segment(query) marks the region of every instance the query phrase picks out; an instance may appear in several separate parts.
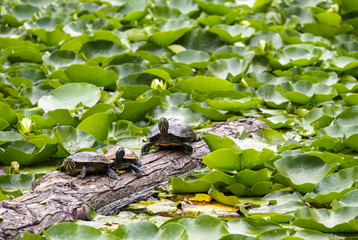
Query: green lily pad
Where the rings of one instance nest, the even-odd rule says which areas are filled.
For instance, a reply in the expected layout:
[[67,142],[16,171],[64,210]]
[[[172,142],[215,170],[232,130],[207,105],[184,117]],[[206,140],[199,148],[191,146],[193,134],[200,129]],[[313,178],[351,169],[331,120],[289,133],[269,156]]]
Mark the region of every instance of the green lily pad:
[[172,175],[171,179],[172,191],[174,193],[201,193],[199,192],[207,193],[211,187],[211,183],[210,183],[207,181],[196,179],[197,180],[185,181],[183,178],[179,177],[173,177]]
[[159,119],[162,117],[172,118],[176,118],[189,124],[190,125],[194,126],[198,126],[203,123],[206,122],[207,119],[199,113],[193,111],[187,108],[175,107],[169,107],[157,106],[148,112],[148,116],[150,116],[154,119]]
[[[91,142],[93,141],[92,136],[97,140],[95,141],[102,141],[106,139],[107,139],[109,130],[110,115],[107,113],[97,113],[92,115],[84,120],[77,126],[77,130],[82,130],[89,134],[89,135],[85,136],[87,139],[87,141]],[[67,148],[71,149],[72,148],[68,146]]]
[[14,141],[25,140],[24,136],[16,132],[12,131],[0,131],[0,145],[5,144],[3,143]]
[[260,119],[263,121],[270,127],[274,129],[286,127],[288,127],[291,123],[295,122],[295,119],[289,115],[287,114],[280,114],[282,115],[278,115],[266,118]]
[[244,185],[240,183],[236,183],[229,186],[225,189],[231,190],[230,191],[237,196],[263,196],[269,193],[272,185],[272,183],[268,181],[262,181],[254,184],[251,188]]
[[306,66],[312,64],[318,60],[322,53],[321,49],[313,45],[305,44],[292,44],[283,48],[276,52],[271,53],[273,54],[268,56],[272,66],[275,68],[281,68],[285,67],[286,68],[296,66]]
[[78,64],[73,64],[64,70],[65,78],[64,76],[63,80],[71,82],[84,82],[93,84],[97,86],[106,86],[110,85],[115,84],[118,79],[118,77],[116,73],[112,71],[108,71],[100,67]]
[[178,63],[182,63],[186,64],[190,67],[199,68],[205,68],[210,64],[209,59],[210,59],[210,55],[207,53],[202,51],[192,50],[185,50],[180,52],[175,56],[172,58]]
[[192,111],[200,113],[207,118],[211,120],[218,121],[226,120],[226,119],[230,117],[230,115],[225,115],[226,111],[218,110],[209,106],[207,103],[208,102],[199,102],[201,103],[196,102],[192,102],[192,103],[185,105],[185,107],[191,109]]
[[310,44],[314,44],[314,45],[327,47],[330,46],[330,42],[327,39],[320,36],[315,36],[314,34],[308,33],[301,33],[297,31],[291,29],[287,29],[287,30],[282,31],[280,35],[284,41],[289,43],[292,44],[297,44],[301,43]]
[[223,235],[228,233],[228,232],[225,226],[222,221],[216,218],[206,215],[202,215],[195,218],[184,218],[179,220],[178,222],[186,227],[189,238],[190,239],[202,239],[215,240],[222,236]]
[[250,37],[251,36],[255,33],[255,29],[247,26],[241,25],[217,25],[213,27],[208,29],[211,32],[218,35],[221,39],[229,44],[231,44],[235,42],[242,41]]
[[295,214],[295,218],[292,224],[304,228],[317,230],[323,232],[356,232],[356,225],[357,220],[355,219],[358,214],[358,208],[354,207],[343,207],[338,209],[334,211],[330,211],[327,209],[319,209],[317,210],[306,207],[297,210]]
[[274,162],[275,168],[278,174],[274,176],[275,180],[287,186],[291,186],[296,190],[303,193],[311,192],[314,188],[318,182],[319,182],[326,176],[333,172],[337,167],[339,163],[331,164],[327,164],[318,157],[301,154],[286,156]]
[[164,225],[159,228],[154,224],[149,222],[138,222],[136,223],[132,223],[124,225],[120,225],[117,230],[113,231],[111,234],[118,237],[118,239],[141,239],[145,240],[158,239],[183,239],[189,237],[186,228],[181,224],[173,222],[168,223]]
[[176,83],[175,88],[179,89],[183,92],[189,93],[189,94],[194,90],[195,90],[204,94],[206,94],[210,93],[214,91],[226,91],[235,90],[235,85],[232,83],[226,80],[220,78],[208,77],[201,76],[197,76],[195,77],[188,78],[180,80]]
[[302,80],[292,84],[288,82],[283,83],[275,88],[279,93],[292,102],[298,104],[319,103],[324,102],[330,100],[338,95],[335,89],[323,84],[318,83],[316,84],[312,84],[307,81]]
[[100,90],[95,86],[91,84],[83,83],[69,83],[58,88],[51,93],[51,95],[41,97],[38,102],[39,107],[43,109],[46,112],[58,109],[67,109],[69,110],[74,109],[80,104],[84,105],[88,107],[91,107],[97,103],[100,98]]
[[355,177],[358,171],[358,167],[352,167],[354,168],[349,168],[341,170],[337,172],[327,176],[320,181],[315,187],[311,193],[309,193],[304,197],[305,201],[321,204],[331,203],[334,199],[339,199],[349,192],[356,188],[355,183],[357,180]]
[[[117,118],[119,119],[128,120],[135,122],[141,121],[145,119],[145,117],[149,110],[161,104],[161,100],[159,96],[154,96],[145,101],[129,101],[124,103],[124,105],[123,109],[121,113],[117,114]],[[134,112],[133,109],[137,109]]]
[[337,210],[338,208],[345,207],[358,207],[357,201],[356,201],[358,194],[358,189],[354,189],[346,194],[340,199],[339,200],[337,199],[335,200],[331,203],[332,207],[333,210]]
[[344,56],[337,56],[339,57],[335,57],[324,62],[323,67],[329,70],[337,71],[342,72],[340,71],[345,71],[358,67],[358,60],[355,58]]
[[0,184],[1,190],[9,192],[14,191],[20,190],[23,192],[32,190],[31,189],[31,185],[32,183],[35,179],[35,175],[29,176],[31,175],[23,174],[10,174],[12,175],[8,175],[0,176]]
[[206,2],[202,0],[196,0],[196,2],[199,6],[204,11],[211,15],[221,15],[219,16],[225,15],[231,11],[231,10],[229,7],[224,4],[217,3],[213,2]]
[[23,96],[23,100],[29,105],[36,105],[39,99],[43,96],[50,94],[53,90],[50,86],[46,85],[38,85],[34,86],[28,87],[21,91],[20,95]]
[[261,221],[257,220],[257,221],[246,219],[239,219],[241,220],[237,220],[229,221],[227,224],[228,231],[231,233],[244,234],[252,236],[256,236],[262,233],[262,232],[274,229],[278,229],[282,227],[278,224],[273,222],[265,221]]
[[70,126],[58,126],[53,130],[56,136],[58,141],[62,146],[65,149],[71,154],[75,153],[81,149],[84,148],[91,148],[95,141],[95,138],[84,131],[76,129]]
[[193,27],[193,22],[188,20],[176,19],[171,19],[164,23],[159,23],[157,27],[161,30],[150,34],[149,39],[155,43],[160,46],[166,47],[168,46],[181,37]]
[[58,50],[53,52],[50,54],[45,54],[43,57],[44,63],[49,65],[53,66],[56,70],[61,68],[65,68],[73,64],[80,64],[84,63],[84,61],[80,59],[76,58],[76,53],[72,51],[68,50]]
[[212,100],[210,99],[207,100],[208,105],[214,108],[222,110],[231,111],[240,111],[253,108],[259,104],[263,101],[263,99],[255,97],[250,98],[233,99],[225,98],[217,98]]
[[240,234],[229,234],[225,235],[218,240],[259,240],[259,238],[250,236],[248,236]]
[[[7,125],[6,127],[9,125],[13,125],[14,124],[17,122],[17,118],[14,111],[12,109],[8,104],[2,101],[1,103],[0,101],[0,119],[7,123]],[[1,129],[1,130],[5,129],[5,128]]]
[[258,151],[253,149],[242,150],[239,154],[230,149],[224,149],[220,149],[213,152],[208,155],[203,157],[203,163],[209,167],[221,171],[240,171],[246,169],[250,169],[254,167],[265,163],[271,161],[274,155],[273,151],[268,149],[263,149],[262,151]]
[[57,150],[57,145],[53,144],[45,144],[41,149],[37,149],[35,145],[29,142],[20,140],[19,141],[8,142],[0,146],[5,150],[0,153],[0,160],[3,164],[7,165],[11,165],[11,162],[16,161],[25,166],[32,165],[30,164],[38,163],[49,160],[49,159]]
[[240,80],[240,76],[246,72],[244,71],[247,71],[249,65],[252,61],[253,56],[254,56],[253,52],[246,54],[243,59],[239,59],[235,57],[227,59],[219,59],[215,61],[208,66],[208,72],[214,77],[225,79],[227,79],[233,82],[237,82]]
[[46,237],[47,238],[55,240],[60,239],[68,238],[69,235],[75,239],[81,240],[84,239],[90,240],[90,239],[113,240],[118,240],[119,238],[114,235],[110,234],[104,233],[94,228],[89,226],[81,225],[69,222],[63,222],[52,226],[45,231],[44,229],[43,232]]
[[275,85],[271,84],[263,84],[257,91],[257,96],[263,99],[264,99],[265,104],[269,107],[276,108],[284,108],[287,104],[290,101],[284,97],[275,89]]
[[98,40],[96,41],[92,41],[88,42],[83,45],[82,46],[80,51],[87,60],[92,59],[98,57],[104,57],[111,56],[117,54],[123,53],[129,51],[124,47],[111,41],[102,40]]
[[206,133],[200,138],[205,141],[209,148],[211,152],[215,152],[214,151],[219,149],[228,148],[239,153],[241,150],[237,145],[234,140],[229,137],[225,136],[221,137],[215,134]]

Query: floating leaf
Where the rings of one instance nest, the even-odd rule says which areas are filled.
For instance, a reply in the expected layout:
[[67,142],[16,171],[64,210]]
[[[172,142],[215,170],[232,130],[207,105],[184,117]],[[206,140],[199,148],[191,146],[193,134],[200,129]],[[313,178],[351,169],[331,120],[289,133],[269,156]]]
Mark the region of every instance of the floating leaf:
[[318,83],[316,84],[312,84],[309,82],[302,80],[292,84],[288,82],[283,83],[275,88],[281,94],[290,101],[294,103],[300,104],[315,103],[319,103],[327,101],[337,96],[337,92],[332,88],[326,85]]
[[222,110],[231,111],[239,111],[248,109],[252,108],[256,106],[263,101],[263,99],[255,97],[250,98],[232,99],[226,98],[222,98],[224,99],[218,98],[212,100],[210,99],[207,100],[208,105],[214,108]]
[[213,27],[208,30],[213,33],[218,35],[222,40],[230,44],[234,43],[235,42],[242,41],[248,38],[254,34],[256,29],[242,25],[217,25]]
[[355,176],[358,171],[358,167],[352,167],[354,168],[349,168],[341,170],[337,172],[327,176],[318,183],[315,187],[312,192],[306,195],[304,199],[309,202],[312,202],[320,204],[324,204],[332,202],[335,199],[339,199],[347,193],[352,190],[356,188],[354,185],[357,180],[354,176]]
[[273,151],[266,149],[261,150],[263,151],[259,151],[252,149],[248,149],[244,150],[238,154],[232,150],[223,148],[225,149],[220,149],[213,152],[208,155],[203,157],[203,162],[209,167],[217,170],[224,171],[240,171],[244,169],[249,169],[260,165],[270,161],[274,155]]
[[[109,130],[109,126],[110,118],[108,113],[96,113],[87,118],[80,123],[77,127],[78,130],[82,130],[88,133],[90,135],[84,136],[87,140],[89,144],[94,140],[90,138],[93,136],[96,140],[97,141],[102,141],[106,139],[107,139],[108,134]],[[68,146],[69,149],[75,149],[72,147]]]
[[97,86],[107,86],[113,84],[115,84],[118,79],[118,77],[116,73],[112,71],[108,71],[100,67],[78,64],[72,64],[72,65],[65,69],[64,72],[65,76],[66,76],[63,80],[71,82],[84,82],[93,84]]
[[210,59],[210,55],[207,53],[202,51],[192,50],[185,50],[180,52],[175,56],[173,58],[176,62],[181,63],[187,64],[188,66],[196,68],[205,68],[210,64],[209,59]]
[[302,193],[310,192],[314,189],[315,185],[319,182],[326,176],[333,172],[337,167],[338,163],[332,164],[328,164],[323,161],[319,158],[315,156],[308,156],[304,154],[297,154],[295,155],[286,156],[274,162],[275,168],[278,173],[280,173],[273,177],[277,181],[287,186],[291,186],[296,190]]
[[86,239],[89,240],[93,239],[110,240],[116,240],[120,239],[111,234],[104,233],[94,228],[89,226],[81,225],[69,222],[63,222],[52,226],[45,231],[43,230],[45,236],[53,240],[57,240],[67,238],[70,236],[75,239],[82,240]]
[[84,131],[80,130],[78,130],[70,126],[59,126],[54,129],[54,132],[57,138],[59,143],[71,154],[75,153],[79,150],[83,148],[89,148],[94,144],[95,140],[95,138]]
[[184,218],[179,220],[178,222],[186,227],[188,233],[189,239],[199,239],[199,238],[211,240],[215,240],[222,236],[223,234],[227,234],[228,232],[225,227],[221,220],[218,219],[207,215],[202,215],[195,218]]
[[91,84],[83,83],[70,83],[62,86],[53,91],[50,96],[44,96],[39,99],[38,104],[42,109],[46,112],[58,109],[70,109],[68,110],[74,109],[80,104],[84,105],[88,107],[91,107],[97,103],[100,98],[100,90],[95,86]]
[[177,82],[178,83],[174,86],[184,92],[189,93],[189,94],[194,90],[198,91],[202,93],[206,94],[210,93],[214,91],[225,91],[234,90],[236,86],[232,83],[226,80],[219,78],[197,76],[195,77],[194,77],[183,79]]
[[46,161],[57,151],[57,146],[54,144],[46,144],[40,149],[36,149],[36,145],[29,142],[28,141],[19,141],[8,142],[0,146],[5,150],[0,153],[0,160],[3,164],[10,165],[12,161],[16,161],[25,166]]
[[338,209],[334,211],[330,211],[327,209],[319,209],[317,210],[306,207],[297,210],[295,214],[295,218],[292,224],[300,227],[309,229],[313,229],[324,232],[356,232],[356,228],[357,220],[355,219],[358,214],[358,208],[347,207],[343,207]]
[[8,175],[0,176],[0,184],[1,190],[9,192],[14,191],[20,190],[23,191],[30,191],[32,182],[35,180],[35,175],[29,176],[31,175],[21,174],[12,174]]

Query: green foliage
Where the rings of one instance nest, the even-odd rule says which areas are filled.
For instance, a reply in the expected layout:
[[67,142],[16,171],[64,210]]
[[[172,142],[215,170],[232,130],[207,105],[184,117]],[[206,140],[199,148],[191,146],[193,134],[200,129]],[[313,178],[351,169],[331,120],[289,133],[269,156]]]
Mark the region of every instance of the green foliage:
[[[179,118],[196,128],[235,117],[255,117],[263,120],[271,129],[262,129],[261,134],[253,134],[249,140],[245,131],[238,129],[236,139],[207,134],[202,137],[212,152],[202,160],[209,167],[204,171],[170,179],[173,193],[207,193],[216,201],[237,207],[244,218],[224,224],[217,219],[207,216],[175,219],[159,227],[149,223],[121,225],[116,231],[109,233],[71,223],[58,224],[45,231],[46,238],[57,239],[77,238],[116,239],[263,239],[327,239],[332,236],[323,233],[357,232],[357,207],[354,201],[357,197],[358,105],[358,38],[357,1],[347,0],[274,1],[268,0],[228,1],[180,0],[100,1],[84,0],[28,1],[13,0],[0,3],[0,161],[2,165],[10,165],[15,161],[24,166],[39,164],[49,170],[44,162],[56,158],[64,158],[69,154],[91,148],[100,152],[110,144],[122,144],[140,148],[149,126],[163,116]],[[27,191],[34,177],[25,174],[9,175],[1,176],[0,200],[16,197]],[[24,234],[24,239],[39,239],[37,235]],[[250,203],[252,208],[246,209],[243,203]]]

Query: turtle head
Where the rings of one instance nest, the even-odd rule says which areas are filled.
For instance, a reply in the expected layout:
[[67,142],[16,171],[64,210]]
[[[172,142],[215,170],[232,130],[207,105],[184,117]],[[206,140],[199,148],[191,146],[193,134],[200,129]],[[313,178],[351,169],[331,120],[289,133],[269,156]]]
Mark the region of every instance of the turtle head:
[[163,117],[161,118],[160,119],[158,123],[158,127],[161,135],[161,139],[164,140],[166,140],[168,138],[168,134],[169,124],[167,119]]
[[62,167],[63,165],[64,172],[65,170],[67,174],[72,175],[70,174],[75,174],[76,172],[76,165],[75,161],[71,158],[66,158],[63,162]]
[[120,165],[125,155],[125,151],[123,147],[119,147],[116,152],[115,158],[114,161],[114,165],[116,168],[120,168]]

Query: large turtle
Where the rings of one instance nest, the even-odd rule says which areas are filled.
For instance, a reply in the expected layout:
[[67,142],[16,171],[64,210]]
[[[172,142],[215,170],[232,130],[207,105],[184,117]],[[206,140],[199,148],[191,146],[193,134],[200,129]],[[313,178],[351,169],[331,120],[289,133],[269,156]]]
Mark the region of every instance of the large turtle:
[[[87,173],[93,173],[106,172],[107,176],[113,179],[118,179],[116,172],[110,166],[115,165],[113,161],[110,160],[104,156],[96,152],[87,151],[81,152],[73,154],[67,157],[63,162],[62,166],[60,167],[60,171],[66,172],[67,174],[72,176],[76,176],[81,179],[85,177]],[[120,157],[120,152],[118,152],[118,156]],[[115,162],[118,160],[116,157]]]
[[140,160],[138,158],[137,154],[128,148],[117,146],[114,147],[109,149],[104,155],[107,159],[114,160],[113,165],[110,167],[117,169],[121,169],[132,168],[135,172],[136,176],[140,178],[142,175],[141,171],[138,167],[142,165]]
[[190,143],[192,141],[196,138],[196,135],[192,128],[187,124],[177,119],[171,118],[167,119],[162,117],[159,122],[152,127],[149,132],[147,136],[148,142],[142,147],[141,152],[142,155],[148,154],[151,146],[165,147],[180,146],[185,147],[185,153],[190,154],[192,153],[193,149]]

